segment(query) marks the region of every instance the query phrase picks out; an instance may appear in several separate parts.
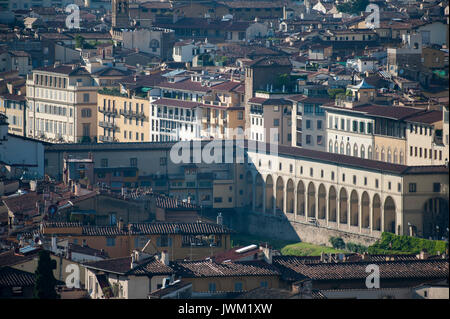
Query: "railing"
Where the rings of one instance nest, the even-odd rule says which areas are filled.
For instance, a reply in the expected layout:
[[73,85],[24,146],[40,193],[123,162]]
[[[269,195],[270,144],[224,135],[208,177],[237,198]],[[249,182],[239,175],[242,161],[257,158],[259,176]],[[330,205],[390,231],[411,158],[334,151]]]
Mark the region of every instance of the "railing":
[[100,135],[99,137],[99,141],[104,142],[114,142],[114,138],[110,136],[106,136]]
[[[142,118],[142,119],[146,118],[146,117],[144,112],[137,112],[130,110],[124,109],[120,109],[120,115],[121,115],[128,118]],[[159,114],[158,115],[159,117]]]
[[117,114],[117,110],[115,109],[111,109],[98,106],[98,110],[100,113],[104,113],[104,114],[116,116]]

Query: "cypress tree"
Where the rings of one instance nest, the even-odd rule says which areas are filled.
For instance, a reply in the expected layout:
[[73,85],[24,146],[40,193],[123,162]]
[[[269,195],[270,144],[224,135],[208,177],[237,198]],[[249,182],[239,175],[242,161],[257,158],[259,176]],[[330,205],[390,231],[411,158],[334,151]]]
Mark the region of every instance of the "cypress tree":
[[56,299],[58,295],[57,294],[55,288],[56,284],[56,280],[53,274],[53,270],[56,269],[56,261],[51,259],[49,251],[41,250],[39,254],[38,266],[35,272],[35,277],[34,298],[43,299]]

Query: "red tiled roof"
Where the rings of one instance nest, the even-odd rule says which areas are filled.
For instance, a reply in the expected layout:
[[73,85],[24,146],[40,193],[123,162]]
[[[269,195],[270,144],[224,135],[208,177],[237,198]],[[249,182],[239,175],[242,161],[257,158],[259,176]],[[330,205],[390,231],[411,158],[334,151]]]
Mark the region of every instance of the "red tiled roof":
[[228,92],[233,91],[241,85],[241,82],[231,81],[227,81],[213,86],[211,86],[211,90],[224,91]]
[[15,214],[21,214],[23,215],[28,214],[32,214],[37,212],[36,202],[42,199],[42,195],[40,195],[35,192],[31,192],[25,194],[16,196],[16,195],[3,198],[3,203],[7,206],[8,210],[9,210]]
[[147,258],[142,261],[136,263],[137,265],[133,268],[131,268],[131,264],[132,260],[131,256],[129,257],[125,257],[109,259],[98,261],[88,262],[84,264],[87,268],[99,269],[98,270],[126,275],[146,276],[151,275],[164,275],[173,273],[173,269],[171,267],[167,266],[160,261],[153,257]]
[[158,87],[165,88],[180,90],[188,91],[201,92],[207,92],[211,90],[210,87],[206,86],[202,86],[201,82],[196,82],[189,80],[191,79],[187,79],[177,82],[163,82],[158,84]]
[[442,111],[432,110],[433,111],[424,112],[426,113],[415,114],[405,119],[405,121],[410,122],[421,123],[426,124],[430,124],[444,120],[443,119],[443,115]]
[[[372,262],[349,262],[327,263],[305,263],[293,256],[273,256],[273,264],[280,269],[286,279],[291,280],[297,280],[305,278],[309,278],[315,280],[350,280],[359,279],[364,280],[367,276],[366,267]],[[444,279],[448,278],[449,264],[449,260],[437,259],[430,260],[411,260],[389,261],[380,261],[376,263],[380,268],[380,279],[417,279],[421,278],[434,279]]]
[[185,262],[177,262],[173,265],[177,275],[188,278],[211,277],[220,277],[243,276],[278,276],[280,273],[277,268],[263,261],[254,261],[221,263],[221,264],[210,261],[189,261]]
[[9,267],[5,267],[0,269],[0,288],[7,287],[30,287],[34,286],[35,282],[35,274],[27,272]]
[[194,235],[203,234],[228,234],[233,232],[225,226],[216,224],[199,222],[189,223],[171,223],[155,222],[151,223],[129,224],[127,228],[121,229],[115,226],[82,226],[78,223],[73,223],[72,227],[69,223],[44,223],[44,228],[59,228],[82,227],[82,234],[89,236],[107,236],[130,235],[170,234],[190,234]]

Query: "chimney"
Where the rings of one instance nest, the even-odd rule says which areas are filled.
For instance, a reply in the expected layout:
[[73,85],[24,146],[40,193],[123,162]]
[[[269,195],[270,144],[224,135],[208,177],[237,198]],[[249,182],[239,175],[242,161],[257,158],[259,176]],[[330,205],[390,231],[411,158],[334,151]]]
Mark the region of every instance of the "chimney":
[[132,252],[131,257],[131,263],[130,268],[133,269],[137,266],[137,262],[136,259],[135,254],[136,253]]
[[168,266],[169,264],[169,255],[168,251],[165,250],[161,252],[161,255],[160,260],[164,265]]
[[51,251],[54,253],[56,253],[57,247],[57,238],[53,236],[51,238]]
[[267,243],[265,247],[261,247],[261,249],[263,253],[264,261],[269,264],[272,264],[272,257],[273,253],[271,248],[267,246]]
[[219,212],[217,216],[217,221],[215,222],[219,225],[223,225],[223,218],[221,213]]
[[420,260],[424,260],[428,259],[429,255],[426,249],[422,249],[424,250],[421,250],[418,256],[418,257]]
[[122,230],[124,225],[123,220],[124,219],[120,218],[117,223],[117,228],[118,226],[119,230]]

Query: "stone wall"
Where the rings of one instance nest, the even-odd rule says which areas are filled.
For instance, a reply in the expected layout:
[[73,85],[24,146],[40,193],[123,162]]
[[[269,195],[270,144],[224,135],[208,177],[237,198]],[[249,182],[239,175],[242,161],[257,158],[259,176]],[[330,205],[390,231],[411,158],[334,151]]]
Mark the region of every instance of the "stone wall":
[[350,242],[368,246],[372,245],[377,239],[377,237],[351,233],[341,230],[332,229],[294,221],[290,221],[283,216],[271,216],[254,213],[247,211],[238,210],[233,212],[222,212],[224,224],[239,233],[246,233],[252,235],[277,239],[293,241],[301,241],[314,244],[330,246],[329,237],[341,237],[346,244]]

